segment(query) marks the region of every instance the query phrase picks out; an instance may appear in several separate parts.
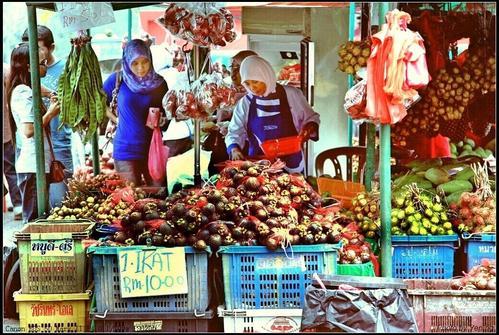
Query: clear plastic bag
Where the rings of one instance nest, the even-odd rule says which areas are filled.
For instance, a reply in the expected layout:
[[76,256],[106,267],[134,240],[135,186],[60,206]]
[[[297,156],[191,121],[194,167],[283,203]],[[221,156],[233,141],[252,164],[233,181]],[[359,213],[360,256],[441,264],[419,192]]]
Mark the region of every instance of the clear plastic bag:
[[345,95],[345,100],[344,107],[346,112],[350,115],[352,119],[357,120],[359,119],[364,120],[369,118],[365,111],[366,104],[367,90],[367,80],[364,79],[359,82],[350,88]]

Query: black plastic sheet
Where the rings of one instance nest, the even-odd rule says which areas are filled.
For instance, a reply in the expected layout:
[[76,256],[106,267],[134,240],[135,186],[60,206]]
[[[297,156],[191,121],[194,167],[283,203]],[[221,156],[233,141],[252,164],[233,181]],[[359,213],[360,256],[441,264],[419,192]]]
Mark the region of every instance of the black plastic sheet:
[[340,332],[374,332],[379,333],[406,332],[417,332],[416,322],[411,309],[411,304],[406,290],[389,288],[362,290],[321,289],[309,284],[306,290],[305,303],[303,311],[301,329],[306,331],[311,329]]

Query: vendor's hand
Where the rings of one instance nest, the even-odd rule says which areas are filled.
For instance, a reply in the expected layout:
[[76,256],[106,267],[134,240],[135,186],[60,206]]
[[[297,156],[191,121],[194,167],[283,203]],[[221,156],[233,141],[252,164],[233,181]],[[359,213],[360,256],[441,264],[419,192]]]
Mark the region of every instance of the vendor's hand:
[[245,158],[243,154],[239,148],[233,148],[231,151],[231,160],[244,160],[244,158]]
[[56,102],[51,102],[51,103],[47,111],[47,113],[48,113],[55,116],[56,115],[58,115],[60,111],[60,105],[58,101],[54,101]]
[[304,126],[299,135],[302,137],[304,142],[308,141],[313,133],[316,131],[316,127],[314,123],[309,123]]

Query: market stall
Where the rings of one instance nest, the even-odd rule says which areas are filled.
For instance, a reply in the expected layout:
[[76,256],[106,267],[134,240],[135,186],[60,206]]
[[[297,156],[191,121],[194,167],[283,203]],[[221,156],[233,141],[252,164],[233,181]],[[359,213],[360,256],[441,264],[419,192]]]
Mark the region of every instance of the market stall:
[[[221,45],[232,39],[231,14],[222,7],[198,9],[173,3],[166,7],[162,23],[168,29],[196,45],[192,52],[195,76],[186,88],[171,90],[165,95],[163,103],[169,119],[194,119],[196,131],[194,185],[166,196],[151,188],[134,186],[114,172],[100,173],[97,140],[89,129],[97,126],[100,90],[95,91],[89,122],[80,124],[93,142],[94,174],[76,173],[69,183],[69,193],[60,206],[49,211],[45,220],[28,224],[16,237],[19,242],[22,290],[13,295],[20,313],[21,327],[39,331],[59,331],[138,332],[144,331],[181,332],[295,332],[300,330],[311,284],[318,286],[317,275],[363,276],[366,282],[376,276],[413,280],[403,285],[396,280],[397,288],[424,289],[417,280],[447,280],[445,290],[482,291],[470,295],[490,299],[495,288],[495,226],[495,164],[495,142],[480,147],[472,140],[464,137],[452,146],[452,156],[423,160],[399,160],[401,173],[391,172],[391,126],[398,127],[400,119],[379,121],[387,115],[362,115],[368,122],[367,185],[347,190],[348,182],[321,175],[316,186],[301,174],[286,173],[280,157],[290,153],[278,148],[279,142],[269,144],[262,160],[226,161],[215,178],[202,180],[199,170],[201,120],[206,120],[216,109],[233,107],[232,90],[214,74],[204,73],[202,61],[210,45]],[[339,69],[351,74],[369,64],[373,50],[370,40],[344,43],[339,50]],[[36,7],[51,9],[49,4],[28,3],[30,51],[34,101],[40,100],[36,28]],[[34,104],[38,167],[44,167],[40,109]],[[379,188],[372,184],[375,170],[375,124],[380,126]],[[422,320],[428,313],[419,303],[419,296],[432,293],[411,292],[420,314],[416,319],[419,331],[429,329]],[[87,36],[81,34],[74,42],[87,50],[88,62],[95,61]],[[329,326],[307,315],[308,328],[332,331]],[[379,16],[406,15],[381,6]],[[46,185],[45,174],[38,168],[37,187]],[[142,4],[113,4],[114,10],[146,5]],[[62,117],[84,120],[66,108]],[[490,330],[490,319],[477,320],[473,322]],[[495,77],[488,76],[488,89],[495,88]],[[39,203],[45,203],[46,194],[38,194]],[[354,109],[346,108],[352,118],[357,118]],[[369,6],[363,6],[364,14],[371,16]],[[465,277],[450,281],[464,271]],[[447,317],[444,311],[433,315]],[[41,205],[40,216],[47,211]],[[399,21],[387,22],[398,27]],[[414,321],[407,326],[415,330]],[[102,164],[110,164],[106,156]]]

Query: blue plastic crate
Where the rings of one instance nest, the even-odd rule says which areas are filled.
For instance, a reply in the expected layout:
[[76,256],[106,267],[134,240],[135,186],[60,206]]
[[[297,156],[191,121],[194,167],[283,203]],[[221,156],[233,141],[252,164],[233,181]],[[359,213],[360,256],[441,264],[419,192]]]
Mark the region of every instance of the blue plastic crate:
[[198,251],[191,247],[184,247],[185,251],[188,286],[188,294],[183,294],[130,298],[121,298],[120,293],[119,266],[117,254],[120,248],[137,249],[143,248],[146,246],[116,247],[89,247],[87,253],[92,255],[92,264],[95,284],[96,308],[96,313],[115,312],[184,312],[207,311],[209,302],[208,277],[208,252]]
[[463,233],[462,237],[464,242],[464,251],[467,256],[467,271],[470,271],[472,267],[480,264],[481,260],[485,258],[493,260],[497,259],[496,258],[496,237],[495,233],[485,234],[487,233],[479,234],[473,234]]
[[394,278],[411,279],[447,279],[452,278],[454,267],[454,256],[455,250],[454,243],[459,240],[458,234],[453,235],[431,236],[420,236],[416,235],[408,236],[392,236],[392,243],[393,250],[392,259],[392,273]]
[[312,273],[325,274],[336,274],[337,268],[337,255],[340,244],[323,244],[319,245],[295,245],[285,250],[271,251],[264,246],[222,246],[218,252],[222,255],[222,262],[224,283],[225,305],[227,310],[240,309],[272,309],[303,308],[304,302],[305,288],[312,282]]

